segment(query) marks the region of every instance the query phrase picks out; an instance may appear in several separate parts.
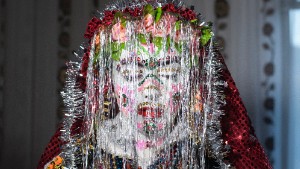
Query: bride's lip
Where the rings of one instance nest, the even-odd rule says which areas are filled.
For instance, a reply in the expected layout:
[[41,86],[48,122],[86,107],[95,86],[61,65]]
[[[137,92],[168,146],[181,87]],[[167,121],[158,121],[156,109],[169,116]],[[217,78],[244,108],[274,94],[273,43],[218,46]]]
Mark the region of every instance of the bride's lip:
[[143,117],[150,118],[159,118],[163,115],[164,111],[162,108],[156,107],[157,108],[153,107],[141,107],[139,108],[138,109],[138,115],[142,115]]

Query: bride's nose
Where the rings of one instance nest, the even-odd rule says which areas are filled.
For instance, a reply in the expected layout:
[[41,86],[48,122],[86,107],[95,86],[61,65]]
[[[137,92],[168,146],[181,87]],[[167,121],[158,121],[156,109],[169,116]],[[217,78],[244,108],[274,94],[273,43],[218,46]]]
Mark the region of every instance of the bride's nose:
[[151,84],[148,86],[146,86],[143,92],[143,95],[146,100],[151,101],[158,101],[162,95],[161,96],[161,92],[158,86],[152,85]]

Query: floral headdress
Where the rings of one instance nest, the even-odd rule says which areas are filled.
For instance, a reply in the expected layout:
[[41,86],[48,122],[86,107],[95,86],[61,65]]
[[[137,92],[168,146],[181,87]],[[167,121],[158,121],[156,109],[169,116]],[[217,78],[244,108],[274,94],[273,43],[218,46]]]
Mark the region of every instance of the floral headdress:
[[[160,49],[163,47],[162,41],[164,37],[166,40],[165,47],[170,47],[171,41],[175,41],[175,46],[178,51],[180,51],[180,41],[186,40],[181,33],[185,26],[189,25],[194,28],[194,34],[198,38],[193,40],[199,40],[197,45],[204,46],[208,43],[212,36],[211,23],[204,22],[200,19],[200,15],[198,15],[192,10],[183,6],[175,6],[174,3],[158,3],[158,2],[151,4],[147,3],[143,7],[142,2],[140,5],[134,4],[136,5],[126,6],[123,10],[117,9],[108,9],[103,13],[101,13],[102,17],[98,18],[96,17],[92,18],[88,25],[86,32],[84,36],[88,39],[92,39],[94,35],[106,29],[110,30],[112,40],[111,43],[111,50],[113,50],[112,57],[115,61],[119,59],[121,52],[124,47],[124,43],[130,39],[130,36],[137,35],[140,43],[147,43],[146,36],[151,36],[154,45]],[[134,30],[128,34],[128,30],[126,30],[126,24],[131,21],[136,21],[140,22],[136,30]],[[99,37],[96,37],[96,46],[99,45]],[[171,31],[175,31],[173,37],[170,36]],[[163,26],[166,30],[161,30],[158,28]],[[96,54],[99,52],[97,47]]]

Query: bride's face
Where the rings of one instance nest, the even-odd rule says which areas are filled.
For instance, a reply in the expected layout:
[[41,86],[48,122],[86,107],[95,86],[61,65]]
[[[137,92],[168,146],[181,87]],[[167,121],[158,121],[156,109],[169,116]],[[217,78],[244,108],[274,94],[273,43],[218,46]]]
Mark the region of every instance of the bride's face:
[[147,137],[163,138],[168,132],[169,134],[175,124],[176,118],[180,112],[180,104],[184,89],[183,79],[187,78],[185,66],[181,66],[181,59],[175,53],[169,52],[166,54],[161,54],[155,58],[147,56],[147,55],[141,52],[132,52],[124,51],[119,61],[115,61],[113,64],[112,78],[115,94],[120,111],[120,116],[122,116],[123,120],[128,120],[128,125],[139,133]]

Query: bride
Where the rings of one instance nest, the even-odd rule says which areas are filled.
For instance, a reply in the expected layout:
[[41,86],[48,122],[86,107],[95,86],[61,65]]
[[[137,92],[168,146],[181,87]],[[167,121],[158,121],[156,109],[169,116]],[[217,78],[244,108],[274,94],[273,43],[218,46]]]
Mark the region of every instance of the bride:
[[267,169],[271,167],[252,129],[250,122],[235,85],[214,42],[211,24],[205,22],[198,18],[194,11],[187,8],[179,2],[138,1],[140,2],[121,2],[110,7],[98,18],[93,18],[90,22],[85,36],[90,40],[89,46],[84,47],[83,57],[77,52],[80,59],[79,63],[70,62],[66,87],[62,95],[67,108],[65,118],[60,129],[52,139],[41,159],[38,168],[178,168],[258,168]]

